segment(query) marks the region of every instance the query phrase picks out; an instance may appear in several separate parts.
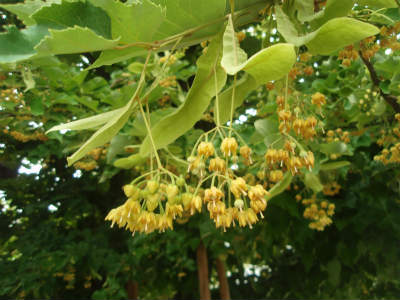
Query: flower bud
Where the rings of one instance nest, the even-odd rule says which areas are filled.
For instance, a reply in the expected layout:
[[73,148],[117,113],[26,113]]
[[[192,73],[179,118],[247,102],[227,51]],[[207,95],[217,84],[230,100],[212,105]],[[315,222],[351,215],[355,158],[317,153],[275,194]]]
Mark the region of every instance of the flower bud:
[[240,210],[242,210],[244,206],[244,201],[241,199],[236,199],[234,203],[234,207]]
[[166,187],[166,192],[168,200],[169,201],[173,201],[173,198],[178,195],[179,191],[178,187],[175,185],[171,184]]
[[153,180],[149,180],[148,182],[147,180],[147,188],[150,193],[150,194],[154,194],[158,189],[159,185],[157,181]]

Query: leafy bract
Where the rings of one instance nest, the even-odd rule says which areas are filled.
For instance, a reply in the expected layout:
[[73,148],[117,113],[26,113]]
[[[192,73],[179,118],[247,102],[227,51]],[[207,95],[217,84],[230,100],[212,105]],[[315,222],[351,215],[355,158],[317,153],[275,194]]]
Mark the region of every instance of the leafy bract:
[[225,32],[223,38],[223,56],[221,62],[222,66],[229,75],[233,75],[237,73],[241,69],[241,65],[243,65],[247,60],[247,55],[245,51],[240,48],[239,42],[235,32],[231,15],[229,17]]
[[277,44],[270,47],[264,49],[260,51],[251,57],[245,64],[242,69],[249,74],[256,80],[258,84],[263,84],[269,81],[277,80],[281,78],[288,73],[294,64],[296,60],[296,54],[293,45],[289,44]]
[[222,66],[229,75],[233,75],[243,70],[250,74],[256,80],[258,84],[262,84],[272,80],[279,79],[289,72],[290,69],[296,61],[296,55],[293,45],[289,44],[278,44],[262,50],[257,53],[247,60],[247,54],[240,48],[234,29],[232,19],[230,16],[229,18],[224,35],[223,44],[223,55],[221,63]]
[[146,161],[147,157],[139,154],[134,154],[130,156],[125,158],[121,158],[114,161],[113,165],[118,168],[125,169],[130,169],[135,166],[138,165],[142,164]]
[[65,130],[83,130],[88,129],[95,128],[104,124],[117,115],[124,109],[120,108],[115,110],[96,115],[97,116],[90,117],[60,125],[55,126],[46,132],[47,133],[54,131]]
[[373,25],[349,18],[343,17],[333,19],[324,24],[318,31],[315,37],[306,44],[306,45],[311,53],[316,54],[328,55],[335,51],[368,37],[379,33],[379,29]]
[[[240,65],[236,66],[232,59],[232,54],[227,54],[232,47],[227,47],[224,40],[224,55],[223,57],[225,65],[223,67],[230,72],[231,75],[242,70],[249,74],[238,80],[235,87],[232,86],[219,95],[218,104],[218,108],[215,108],[215,112],[219,114],[219,119],[222,124],[229,120],[231,108],[233,89],[235,92],[235,96],[233,100],[233,105],[235,109],[242,104],[247,94],[256,88],[261,84],[274,80],[278,80],[288,73],[296,61],[296,56],[293,45],[289,44],[278,44],[262,50]],[[226,31],[224,36],[226,36]]]
[[379,29],[376,27],[370,24],[346,17],[334,18],[328,21],[315,31],[301,36],[290,19],[278,5],[275,9],[277,20],[277,28],[287,42],[291,43],[297,46],[306,45],[311,53],[318,54],[327,55],[344,47],[359,41],[365,38],[379,33]]
[[397,8],[398,6],[395,0],[359,0],[357,1],[359,5],[364,5],[375,8]]
[[132,100],[122,108],[114,115],[98,130],[77,150],[74,154],[67,158],[68,165],[71,165],[86,155],[90,151],[99,146],[101,146],[110,141],[118,132],[125,124],[132,112],[137,103]]
[[[152,129],[152,133],[154,140],[156,149],[162,148],[172,142],[191,128],[201,117],[208,106],[211,100],[220,90],[225,85],[226,79],[226,72],[221,68],[220,64],[222,53],[222,33],[214,38],[208,47],[206,52],[198,59],[197,64],[198,69],[192,86],[188,93],[185,101],[176,111],[162,119]],[[146,155],[152,150],[149,136],[147,136],[143,142],[140,151],[140,155]],[[214,85],[216,80],[217,86]]]

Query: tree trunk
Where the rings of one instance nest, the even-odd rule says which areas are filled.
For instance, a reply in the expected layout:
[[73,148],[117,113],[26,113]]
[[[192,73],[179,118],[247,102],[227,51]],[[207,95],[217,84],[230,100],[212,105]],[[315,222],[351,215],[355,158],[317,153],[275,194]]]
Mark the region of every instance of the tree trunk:
[[208,262],[206,249],[202,241],[200,243],[197,249],[197,258],[198,276],[199,286],[200,300],[210,300],[211,296],[209,288],[208,269]]
[[126,287],[128,298],[130,300],[137,300],[138,298],[138,282],[130,280],[129,280],[126,285]]
[[220,287],[219,288],[220,294],[220,298],[223,300],[231,300],[229,286],[226,274],[225,265],[223,261],[221,259],[217,258],[216,261],[216,265],[219,282]]

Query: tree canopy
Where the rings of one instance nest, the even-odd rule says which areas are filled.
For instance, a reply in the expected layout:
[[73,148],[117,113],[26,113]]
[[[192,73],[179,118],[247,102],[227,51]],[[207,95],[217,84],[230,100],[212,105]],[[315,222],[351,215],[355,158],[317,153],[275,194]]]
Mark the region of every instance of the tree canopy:
[[0,118],[0,224],[0,298],[180,299],[341,298],[396,298],[400,292],[399,272],[400,194],[400,3],[396,0],[281,0],[127,0],[31,0],[0,3]]

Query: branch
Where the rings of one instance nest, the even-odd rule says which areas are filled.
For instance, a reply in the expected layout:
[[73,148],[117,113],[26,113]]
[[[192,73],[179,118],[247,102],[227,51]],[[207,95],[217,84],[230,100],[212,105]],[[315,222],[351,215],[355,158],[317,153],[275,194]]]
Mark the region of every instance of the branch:
[[373,85],[376,86],[379,90],[379,92],[386,102],[393,108],[396,113],[400,113],[400,106],[397,102],[397,98],[395,96],[384,93],[382,89],[380,87],[380,81],[376,72],[376,71],[371,63],[368,59],[364,58],[361,51],[359,51],[359,54],[363,62],[369,71]]
[[211,299],[211,295],[209,287],[208,268],[208,263],[207,252],[203,242],[200,242],[200,243],[197,249],[197,259],[198,277],[199,287],[200,299],[203,300],[207,300]]

